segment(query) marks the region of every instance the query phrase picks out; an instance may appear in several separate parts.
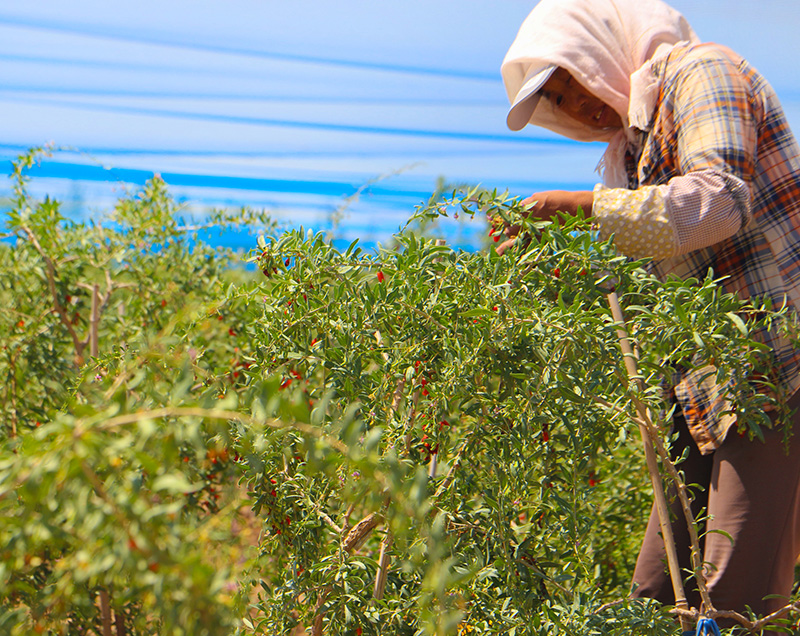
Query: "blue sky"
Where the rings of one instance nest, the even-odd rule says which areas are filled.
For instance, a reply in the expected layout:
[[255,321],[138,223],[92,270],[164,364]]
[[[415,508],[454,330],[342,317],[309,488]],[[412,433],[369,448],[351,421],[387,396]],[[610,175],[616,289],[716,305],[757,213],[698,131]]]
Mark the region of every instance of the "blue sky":
[[[341,232],[344,239],[383,240],[399,227],[440,178],[524,194],[551,187],[591,187],[602,146],[569,142],[533,128],[515,134],[505,129],[506,97],[499,74],[499,65],[518,27],[534,4],[526,1],[410,0],[393,3],[353,0],[280,2],[273,0],[100,2],[96,0],[13,2],[0,2],[0,159],[7,161],[29,146],[50,142],[77,150],[60,153],[40,171],[34,186],[64,199],[76,214],[97,213],[129,184],[135,185],[154,172],[163,173],[177,197],[200,213],[205,206],[246,204],[267,208],[287,223],[323,229],[344,198],[366,185],[358,200],[350,204]],[[800,130],[800,80],[795,68],[800,57],[800,8],[795,0],[676,2],[671,4],[684,13],[702,39],[722,42],[741,53],[766,75],[780,95],[795,130]]]

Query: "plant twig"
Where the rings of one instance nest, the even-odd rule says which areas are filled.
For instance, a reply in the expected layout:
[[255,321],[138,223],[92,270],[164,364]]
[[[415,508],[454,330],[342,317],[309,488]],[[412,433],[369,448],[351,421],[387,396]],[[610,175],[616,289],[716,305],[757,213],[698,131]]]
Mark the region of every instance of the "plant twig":
[[11,401],[11,438],[17,438],[18,407],[17,409],[17,393],[18,385],[16,376],[17,372],[16,363],[17,352],[16,349],[13,353],[9,352],[9,373],[11,381],[9,386]]
[[103,636],[112,636],[112,630],[111,632],[112,622],[109,595],[106,589],[99,589],[99,601],[102,624]]
[[126,636],[126,632],[124,614],[118,611],[114,611],[114,616],[116,631],[116,636]]
[[323,511],[317,506],[317,511],[321,518],[333,529],[336,534],[341,535],[343,531],[333,520],[332,518]]
[[55,282],[57,275],[57,270],[53,261],[42,247],[36,235],[31,229],[24,225],[20,227],[25,233],[30,241],[45,263],[48,288],[50,292],[54,308],[59,317],[62,324],[67,330],[73,342],[76,353],[76,358],[81,364],[83,360],[83,353],[86,343],[82,342],[69,319],[66,310],[59,300]]
[[312,636],[322,636],[323,620],[324,620],[325,612],[320,610],[326,601],[331,586],[327,586],[319,592],[318,598],[314,608],[315,615],[311,632]]
[[[675,542],[671,527],[669,511],[657,462],[651,433],[648,427],[639,425],[644,447],[645,457],[651,481],[662,534],[675,601],[675,607],[685,610],[688,606],[682,580]],[[612,315],[616,323],[617,334],[623,354],[626,370],[631,380],[636,380],[641,389],[641,379],[638,372],[636,358],[628,336],[623,313],[616,292],[611,292],[607,297]],[[646,422],[652,421],[645,406],[638,398],[634,397],[633,402],[640,419]],[[686,632],[690,627],[689,621],[681,616],[681,629]]]
[[[164,407],[156,409],[146,410],[121,415],[109,418],[96,426],[97,430],[110,430],[147,419],[162,419],[168,417],[199,417],[214,420],[233,420],[245,423],[258,424],[277,429],[287,429],[292,428],[304,433],[312,435],[324,440],[341,453],[348,454],[348,447],[339,440],[322,432],[319,428],[300,422],[288,422],[278,419],[260,419],[237,412],[223,409],[206,409],[199,407]],[[77,437],[85,433],[85,428],[76,425],[73,435]]]
[[370,513],[350,530],[344,539],[343,544],[343,548],[349,553],[356,551],[365,543],[369,535],[383,520],[382,514],[374,513]]
[[381,543],[379,562],[373,592],[373,597],[379,600],[383,598],[391,558],[390,550],[392,545],[393,539],[391,530],[387,527],[385,535]]
[[94,284],[92,288],[92,295],[91,314],[89,328],[90,354],[93,358],[97,358],[99,354],[99,322],[100,306],[99,285]]
[[342,527],[341,534],[348,532],[350,528],[350,518],[356,506],[356,502],[352,502],[348,507],[345,512]]

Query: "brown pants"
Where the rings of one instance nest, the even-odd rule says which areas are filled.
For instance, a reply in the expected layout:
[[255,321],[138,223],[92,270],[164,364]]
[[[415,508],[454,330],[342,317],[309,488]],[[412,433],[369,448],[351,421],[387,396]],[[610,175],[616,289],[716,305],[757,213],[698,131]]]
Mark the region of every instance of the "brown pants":
[[[688,457],[679,466],[688,484],[695,484],[693,510],[696,517],[706,507],[708,512],[707,530],[722,531],[728,535],[715,532],[701,537],[701,548],[707,565],[707,586],[715,609],[746,612],[746,605],[761,616],[785,606],[793,586],[795,561],[800,551],[800,412],[793,416],[793,434],[788,455],[783,444],[784,430],[763,430],[766,443],[739,436],[735,430],[730,431],[720,448],[710,455],[701,456],[681,416],[674,418],[678,439],[671,452],[677,457],[688,447]],[[674,595],[665,564],[665,552],[657,514],[653,507],[633,577],[634,597],[654,598],[665,604],[674,605]],[[684,515],[676,498],[672,498],[672,526],[681,568],[685,573],[690,570],[689,539]],[[689,606],[700,608],[699,594],[689,578],[686,591]],[[789,403],[792,408],[797,408],[800,398],[796,394]],[[718,620],[721,627],[733,625]],[[778,598],[764,599],[770,594]]]

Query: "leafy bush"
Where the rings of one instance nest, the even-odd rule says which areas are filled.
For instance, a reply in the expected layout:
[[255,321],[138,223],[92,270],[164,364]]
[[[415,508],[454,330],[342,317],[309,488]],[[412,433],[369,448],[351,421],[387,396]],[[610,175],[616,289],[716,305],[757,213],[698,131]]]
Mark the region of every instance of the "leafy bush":
[[[225,227],[261,222],[266,227],[248,259],[257,271],[241,268],[238,256],[199,242],[157,176],[135,195],[122,198],[107,220],[80,224],[61,217],[57,200],[34,201],[27,193],[25,171],[40,155],[34,150],[15,164],[15,199],[7,218],[0,297],[7,310],[0,317],[3,435],[0,469],[0,625],[5,633],[98,633],[171,634],[528,634],[673,634],[674,618],[654,603],[624,600],[651,496],[632,401],[642,401],[656,414],[666,411],[661,386],[675,367],[713,363],[734,390],[742,431],[757,436],[765,396],[754,390],[754,378],[768,378],[769,352],[747,336],[755,321],[781,321],[782,312],[743,303],[721,292],[714,280],[661,283],[593,237],[585,220],[566,217],[563,224],[527,223],[517,200],[475,189],[431,199],[387,248],[367,254],[355,244],[340,252],[319,234],[277,230],[261,213],[216,214],[210,222]],[[530,242],[501,257],[492,249],[467,254],[410,228],[454,212],[526,223]],[[613,290],[623,300],[630,332],[638,342],[642,387],[628,377],[606,296]]]

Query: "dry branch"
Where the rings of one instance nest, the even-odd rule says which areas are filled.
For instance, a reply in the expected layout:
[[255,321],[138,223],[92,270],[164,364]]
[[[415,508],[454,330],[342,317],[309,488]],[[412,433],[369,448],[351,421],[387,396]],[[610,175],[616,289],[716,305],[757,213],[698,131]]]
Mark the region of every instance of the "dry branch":
[[[649,426],[639,425],[642,438],[648,471],[651,479],[658,516],[668,564],[668,568],[675,598],[675,607],[683,609],[688,609],[674,538],[672,531],[669,511],[654,448],[655,444]],[[607,296],[612,315],[616,323],[617,334],[629,378],[636,381],[641,390],[643,384],[637,368],[637,360],[628,335],[624,317],[616,293],[612,292]],[[634,397],[633,402],[640,419],[644,422],[652,422],[649,413],[643,402]],[[681,616],[681,629],[686,632],[690,626],[687,620]],[[698,581],[698,588],[702,584]]]
[[346,551],[351,553],[359,549],[366,541],[370,533],[383,521],[383,517],[377,513],[371,513],[364,518],[349,531],[343,542],[343,546]]
[[111,632],[112,622],[109,595],[105,589],[101,589],[99,592],[99,600],[102,624],[103,636],[112,636],[112,630]]
[[390,550],[393,542],[393,537],[390,529],[388,527],[381,543],[379,562],[378,569],[376,576],[373,593],[373,597],[379,600],[383,598],[391,558]]

